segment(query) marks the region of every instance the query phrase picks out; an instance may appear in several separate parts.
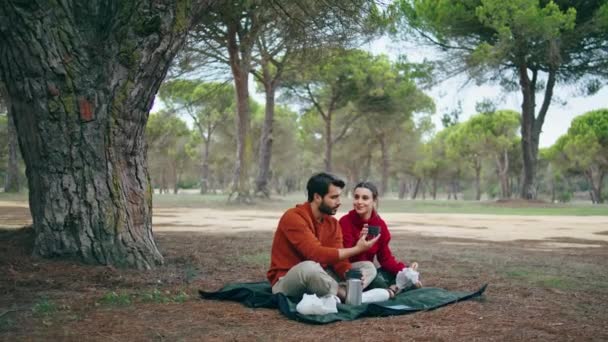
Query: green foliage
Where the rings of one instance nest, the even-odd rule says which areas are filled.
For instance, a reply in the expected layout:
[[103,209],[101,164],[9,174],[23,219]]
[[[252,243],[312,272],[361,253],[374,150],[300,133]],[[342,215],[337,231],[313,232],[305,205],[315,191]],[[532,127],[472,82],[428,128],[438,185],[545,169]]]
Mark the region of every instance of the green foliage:
[[150,159],[149,165],[151,173],[152,182],[154,186],[167,189],[169,184],[175,184],[179,183],[181,172],[191,164],[191,155],[189,154],[188,145],[192,137],[191,132],[185,122],[166,111],[150,115],[146,129],[146,133],[148,145],[148,154],[154,157]]
[[602,203],[604,198],[602,191],[603,180],[608,171],[608,135],[608,110],[604,109],[600,109],[586,113],[575,118],[572,122],[567,134],[561,136],[551,148],[547,151],[546,156],[550,162],[556,169],[563,173],[580,173],[584,174],[594,197],[592,197],[592,202]]
[[487,187],[486,192],[489,198],[492,199],[499,197],[500,193],[500,188],[496,185],[491,185]]
[[608,154],[608,110],[604,109],[600,110],[592,111],[575,118],[572,122],[567,134],[560,137],[552,147],[548,154],[551,159],[564,169],[579,170],[583,170],[592,167],[597,167],[603,170],[608,170],[608,161],[606,157]]
[[[605,20],[608,4],[606,0],[590,2],[585,1],[493,0],[398,0],[388,8],[394,20],[393,33],[405,33],[408,40],[415,36],[433,44],[445,53],[442,65],[446,75],[465,72],[479,83],[491,82],[500,84],[507,91],[519,90],[523,93],[521,131],[531,133],[531,139],[521,139],[524,176],[520,195],[529,199],[535,195],[532,186],[536,165],[539,136],[552,99],[554,86],[558,82],[581,82],[587,84],[590,91],[597,91],[599,83],[593,81],[593,77],[608,77],[608,52],[605,48],[608,37]],[[545,88],[543,100],[535,99],[534,94]]]
[[[571,1],[558,1],[518,0],[511,1],[491,0],[401,0],[390,6],[394,21],[393,32],[408,31],[409,27],[425,33],[428,38],[447,51],[451,51],[451,61],[455,66],[459,63],[464,63],[472,75],[484,80],[486,73],[499,75],[503,71],[495,66],[502,66],[509,68],[516,66],[523,66],[537,69],[541,66],[557,68],[559,72],[568,77],[574,77],[589,74],[605,75],[604,71],[608,62],[605,57],[607,52],[600,47],[607,37],[605,28],[608,2],[600,1],[591,3]],[[488,77],[499,81],[501,76]],[[598,64],[590,61],[604,60]]]
[[329,111],[334,108],[343,108],[351,101],[358,99],[363,95],[375,95],[380,96],[385,88],[368,88],[368,82],[372,81],[368,73],[370,69],[381,67],[374,62],[386,63],[387,61],[377,61],[370,53],[359,50],[348,50],[336,49],[327,54],[322,61],[308,64],[304,60],[296,62],[302,63],[303,68],[285,76],[285,86],[289,88],[292,95],[305,101],[312,108],[315,102],[321,107],[316,110]]
[[556,199],[561,203],[567,203],[571,201],[572,197],[572,192],[570,191],[562,191],[557,194]]

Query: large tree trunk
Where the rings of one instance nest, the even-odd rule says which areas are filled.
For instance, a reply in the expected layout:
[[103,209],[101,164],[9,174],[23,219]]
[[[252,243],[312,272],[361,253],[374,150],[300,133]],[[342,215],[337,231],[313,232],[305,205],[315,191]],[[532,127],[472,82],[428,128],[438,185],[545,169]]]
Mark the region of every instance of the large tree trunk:
[[0,1],[0,71],[5,81],[24,159],[29,186],[29,199],[35,233],[34,253],[45,257],[70,256],[89,263],[150,268],[163,262],[152,235],[152,190],[149,179],[144,131],[154,97],[174,55],[185,40],[189,11],[185,2],[163,1],[147,2],[65,1],[39,6],[37,2]]
[[481,166],[482,168],[481,160],[476,160],[474,170],[475,168],[475,182],[476,200],[479,201],[481,200],[481,187],[480,183],[481,173]]
[[371,176],[372,157],[373,157],[372,153],[371,148],[368,148],[367,153],[365,158],[365,162],[363,165],[362,176],[361,180],[369,180]]
[[414,190],[413,190],[411,199],[414,200],[415,200],[418,194],[422,180],[421,178],[417,178],[414,186]]
[[508,173],[509,169],[509,164],[508,151],[505,149],[502,154],[496,156],[496,161],[497,171],[500,183],[501,189],[501,199],[505,199],[510,197],[510,189]]
[[174,184],[173,182],[174,187],[173,190],[173,194],[176,194],[176,196],[179,192],[179,184],[181,180],[181,172],[178,170],[182,167],[180,166],[176,166],[175,168],[174,166],[173,172]]
[[380,144],[382,161],[382,173],[380,193],[382,195],[384,195],[388,189],[389,167],[389,161],[388,150],[384,136],[380,134],[378,140]]
[[332,113],[328,111],[326,119],[324,117],[325,125],[325,155],[324,159],[325,169],[326,172],[332,172],[332,151],[333,147],[332,130],[331,123],[332,125],[331,117],[332,119]]
[[399,181],[399,186],[398,199],[403,199],[406,197],[408,190],[408,184],[405,178],[400,178]]
[[522,108],[522,116],[521,129],[522,141],[521,139],[523,162],[522,179],[520,193],[521,198],[528,199],[532,199],[535,195],[532,193],[534,177],[534,169],[536,162],[536,156],[534,152],[533,131],[535,116],[534,84],[532,84],[529,78],[527,69],[525,65],[519,67],[520,84],[523,97]]
[[234,80],[235,87],[237,108],[236,125],[237,134],[236,151],[236,158],[232,182],[232,190],[229,199],[234,195],[236,202],[251,202],[249,183],[248,165],[249,159],[249,152],[251,148],[249,138],[250,114],[248,82],[251,65],[251,51],[249,47],[239,46],[237,30],[237,23],[228,23],[228,50],[230,66]]
[[535,97],[537,78],[537,71],[533,69],[532,80],[528,75],[528,69],[525,62],[521,62],[518,69],[519,75],[519,81],[523,97],[522,106],[522,114],[521,129],[522,139],[521,141],[523,161],[522,179],[520,191],[521,198],[528,199],[532,199],[536,197],[535,177],[539,142],[540,135],[546,114],[553,96],[553,90],[556,80],[556,73],[555,69],[551,69],[548,73],[548,77],[542,105],[537,117],[535,113],[536,104]]
[[265,112],[265,116],[262,129],[262,133],[260,139],[258,175],[256,179],[256,194],[260,194],[267,198],[270,197],[270,192],[268,188],[269,175],[272,152],[272,145],[273,139],[272,134],[274,122],[275,92],[275,86],[271,79],[270,72],[267,65],[264,65],[263,68],[265,93],[266,97]]
[[456,177],[452,179],[451,186],[451,191],[453,194],[453,196],[454,200],[458,200],[459,185],[458,178]]
[[588,181],[590,190],[589,191],[592,203],[595,204],[600,204],[604,202],[603,199],[602,194],[603,180],[605,176],[605,172],[604,172],[597,167],[589,167],[584,173]]
[[18,138],[13,119],[10,111],[7,116],[8,116],[7,130],[8,136],[8,150],[7,169],[5,178],[5,182],[4,191],[14,193],[19,192],[20,188],[19,179],[19,175]]
[[201,168],[200,190],[200,194],[207,194],[209,187],[209,158],[211,138],[209,137],[205,142],[205,146],[203,152],[203,158]]

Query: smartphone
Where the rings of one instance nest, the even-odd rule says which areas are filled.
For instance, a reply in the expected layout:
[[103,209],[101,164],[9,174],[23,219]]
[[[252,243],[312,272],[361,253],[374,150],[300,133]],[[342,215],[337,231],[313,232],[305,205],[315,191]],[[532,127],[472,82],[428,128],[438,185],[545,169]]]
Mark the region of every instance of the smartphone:
[[368,226],[368,235],[376,237],[380,232],[380,228],[379,226],[375,226],[372,225]]

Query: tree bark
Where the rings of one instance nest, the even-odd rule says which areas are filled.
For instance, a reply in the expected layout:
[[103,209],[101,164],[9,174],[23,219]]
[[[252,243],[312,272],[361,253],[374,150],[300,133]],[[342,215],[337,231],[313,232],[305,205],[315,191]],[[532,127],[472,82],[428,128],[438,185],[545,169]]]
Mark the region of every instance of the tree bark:
[[324,159],[325,169],[326,172],[332,172],[332,152],[333,148],[332,129],[332,115],[331,111],[328,111],[327,116],[328,117],[324,117],[325,125],[325,155]]
[[19,177],[19,163],[18,138],[13,119],[10,111],[7,116],[8,118],[7,126],[8,140],[8,150],[7,169],[5,179],[4,191],[10,193],[14,193],[19,192],[20,188]]
[[382,173],[380,193],[381,195],[385,195],[388,187],[389,169],[389,163],[388,148],[385,139],[384,135],[380,134],[378,136],[378,140],[380,144],[382,160]]
[[505,149],[502,154],[496,156],[496,161],[497,171],[499,178],[501,189],[501,199],[505,199],[510,197],[510,190],[509,179],[508,175],[509,167],[508,151]]
[[527,63],[523,62],[518,66],[519,80],[523,97],[522,108],[522,123],[521,130],[522,138],[521,143],[522,148],[523,164],[522,179],[520,191],[521,198],[526,199],[532,199],[536,197],[535,177],[540,133],[541,133],[544,120],[553,96],[553,91],[556,81],[556,69],[550,69],[548,73],[548,77],[542,105],[537,117],[535,111],[536,106],[535,97],[537,78],[537,70],[533,70],[533,76],[531,80],[528,75]]
[[200,192],[200,194],[207,194],[209,187],[209,163],[210,145],[211,141],[210,136],[205,142],[205,146],[203,152],[203,157],[201,169]]
[[459,185],[458,187],[458,185],[459,183],[457,178],[454,178],[451,183],[451,190],[453,194],[454,200],[458,200]]
[[209,160],[211,143],[212,139],[212,135],[215,128],[215,124],[210,122],[207,123],[206,132],[201,123],[195,115],[191,115],[195,124],[204,143],[204,148],[202,152],[201,160],[200,173],[200,194],[207,194],[209,187]]
[[414,200],[415,200],[418,194],[420,187],[422,179],[421,178],[417,178],[415,183],[411,198]]
[[526,199],[531,199],[535,196],[532,192],[534,177],[535,156],[533,146],[533,130],[535,117],[534,86],[529,79],[527,67],[523,64],[519,69],[520,84],[523,97],[522,108],[522,124],[521,131],[522,137],[521,144],[522,142],[523,162],[522,179],[520,193],[521,198]]
[[235,87],[237,108],[236,127],[237,134],[236,155],[236,159],[232,182],[232,189],[229,199],[235,196],[235,202],[251,202],[249,185],[248,162],[249,151],[251,148],[249,141],[250,116],[249,95],[248,83],[251,66],[251,46],[245,46],[243,42],[239,40],[238,27],[239,23],[229,22],[227,35],[228,37],[228,50],[230,66],[234,80]]
[[475,172],[475,182],[476,200],[479,201],[481,200],[481,187],[480,183],[481,173],[481,166],[482,168],[481,160],[477,159],[476,161],[475,159],[475,168],[474,166]]
[[163,262],[152,235],[152,190],[149,179],[144,130],[155,95],[172,59],[185,40],[190,14],[189,3],[169,1],[141,2],[75,1],[66,0],[42,5],[36,2],[4,1],[0,3],[0,36],[0,71],[6,84],[28,178],[30,207],[35,233],[34,253],[46,257],[64,256],[77,258],[87,263],[135,267],[147,269]]
[[181,180],[181,176],[182,174],[179,170],[183,168],[180,166],[176,166],[174,169],[173,174],[174,172],[174,183],[173,194],[177,195],[179,192],[179,184]]
[[403,199],[406,197],[408,190],[408,186],[407,182],[404,178],[400,178],[399,181],[399,186],[398,199]]
[[270,192],[268,187],[270,164],[272,153],[272,147],[273,139],[272,135],[274,122],[275,92],[276,86],[272,79],[268,64],[266,63],[262,65],[266,101],[265,106],[265,116],[262,129],[262,133],[260,138],[259,159],[258,175],[256,179],[256,194],[261,194],[263,197],[270,198]]
[[593,204],[600,204],[604,202],[602,196],[603,180],[605,176],[605,172],[596,167],[590,167],[584,172],[589,184],[590,190],[590,197]]
[[363,165],[362,176],[361,180],[369,180],[371,176],[372,157],[373,157],[371,149],[369,146],[365,157],[365,162]]

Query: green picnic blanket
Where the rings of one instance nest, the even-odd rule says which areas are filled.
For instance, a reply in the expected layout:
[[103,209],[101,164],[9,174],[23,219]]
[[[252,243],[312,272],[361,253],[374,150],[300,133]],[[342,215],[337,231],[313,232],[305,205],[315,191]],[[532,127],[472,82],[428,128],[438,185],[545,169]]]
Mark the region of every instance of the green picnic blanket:
[[241,283],[228,284],[216,292],[198,291],[203,299],[228,300],[240,302],[247,307],[258,308],[278,308],[281,313],[287,317],[294,320],[314,324],[325,324],[340,321],[349,321],[364,317],[379,317],[404,314],[435,309],[453,303],[477,297],[483,294],[488,284],[484,284],[478,291],[470,292],[448,291],[444,289],[428,287],[402,292],[392,299],[382,302],[358,305],[337,304],[338,313],[322,315],[302,315],[296,311],[296,306],[300,299],[288,297],[282,294],[272,294],[270,284],[266,281],[261,282]]

